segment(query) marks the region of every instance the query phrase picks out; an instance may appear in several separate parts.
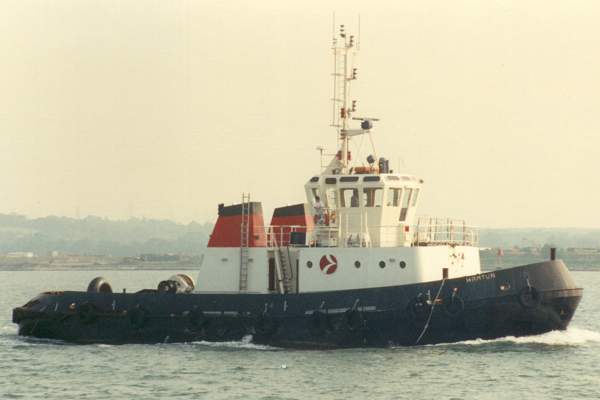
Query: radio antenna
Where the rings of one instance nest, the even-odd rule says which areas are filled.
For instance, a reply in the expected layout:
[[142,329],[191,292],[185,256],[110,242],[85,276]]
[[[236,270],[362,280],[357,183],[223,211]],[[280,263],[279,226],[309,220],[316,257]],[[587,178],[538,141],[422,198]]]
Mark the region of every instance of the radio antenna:
[[352,113],[356,111],[356,101],[350,102],[349,98],[350,84],[357,76],[357,69],[352,67],[352,58],[356,54],[355,39],[354,35],[348,34],[344,25],[340,25],[337,33],[334,29],[334,36],[332,45],[333,59],[333,96],[332,101],[333,105],[332,122],[332,127],[336,128],[338,132],[338,139],[341,143],[341,153],[340,160],[342,167],[342,172],[347,173],[349,160],[348,153],[348,121],[351,117]]
[[361,38],[361,32],[360,25],[361,27],[360,21],[361,23],[360,14],[358,14],[358,21],[357,38],[357,43],[356,47],[358,52],[360,50]]
[[333,12],[332,15],[332,38],[336,39],[335,38],[335,31],[336,27],[335,22],[335,12]]

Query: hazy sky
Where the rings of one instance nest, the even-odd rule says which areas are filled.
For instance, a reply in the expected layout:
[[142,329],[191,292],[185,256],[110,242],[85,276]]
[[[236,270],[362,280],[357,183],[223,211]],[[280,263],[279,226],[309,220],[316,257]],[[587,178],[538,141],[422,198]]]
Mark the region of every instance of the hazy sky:
[[[170,218],[182,221],[214,221],[218,202],[236,203],[244,190],[263,203],[268,214],[274,206],[304,201],[303,183],[319,170],[318,144],[334,150],[336,133],[329,127],[331,116],[331,13],[353,30],[360,13],[362,49],[358,58],[359,79],[353,89],[361,114],[382,118],[374,133],[379,155],[390,157],[392,167],[426,180],[419,214],[463,217],[475,225],[496,227],[557,226],[600,227],[600,3],[596,1],[307,1],[83,1],[5,1],[0,1],[0,213],[15,212],[33,216],[47,215]],[[356,140],[353,153],[367,156],[368,144]]]

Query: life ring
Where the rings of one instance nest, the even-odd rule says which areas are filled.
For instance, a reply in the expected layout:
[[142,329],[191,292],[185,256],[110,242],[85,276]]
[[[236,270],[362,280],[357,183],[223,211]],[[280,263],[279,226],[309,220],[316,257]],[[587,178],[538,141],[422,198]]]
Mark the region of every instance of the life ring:
[[138,329],[142,328],[146,324],[150,314],[148,310],[138,304],[134,307],[128,311],[129,321],[132,326]]
[[96,321],[98,316],[98,308],[92,303],[86,302],[82,304],[77,308],[77,314],[81,323],[86,324],[84,325],[90,324]]
[[191,326],[195,329],[200,329],[204,328],[207,324],[207,320],[204,314],[200,308],[196,306],[188,313],[188,320]]
[[444,299],[443,304],[443,308],[445,313],[450,317],[456,317],[460,315],[464,310],[464,301],[458,294],[454,294]]
[[257,317],[254,327],[255,331],[259,334],[265,336],[270,336],[274,334],[278,329],[279,325],[276,319],[268,312],[264,312]]
[[112,289],[110,284],[109,284],[107,280],[102,277],[97,277],[90,281],[90,282],[87,289],[87,293],[112,293]]
[[535,287],[531,286],[525,286],[520,292],[518,298],[519,302],[523,307],[528,309],[535,308],[540,305],[541,301],[541,295]]
[[357,331],[363,328],[365,321],[362,313],[355,309],[348,309],[344,314],[344,320],[348,331],[352,332]]

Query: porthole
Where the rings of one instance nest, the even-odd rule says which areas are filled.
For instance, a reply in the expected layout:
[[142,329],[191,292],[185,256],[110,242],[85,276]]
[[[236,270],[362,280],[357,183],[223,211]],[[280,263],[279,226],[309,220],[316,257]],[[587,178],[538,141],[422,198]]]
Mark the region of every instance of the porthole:
[[360,268],[361,264],[359,261],[355,261],[354,265],[356,268]]
[[384,261],[380,261],[379,263],[379,267],[381,268],[385,268],[386,264]]
[[313,264],[312,261],[307,261],[306,265],[308,268],[312,268]]
[[399,266],[400,264],[400,268],[404,269],[406,266],[406,262],[404,261],[400,261]]

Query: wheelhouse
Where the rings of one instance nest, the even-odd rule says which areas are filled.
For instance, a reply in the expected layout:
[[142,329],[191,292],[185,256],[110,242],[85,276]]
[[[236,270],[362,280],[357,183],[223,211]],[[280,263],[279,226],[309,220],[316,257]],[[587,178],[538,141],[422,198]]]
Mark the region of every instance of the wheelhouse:
[[423,181],[409,175],[387,173],[383,174],[348,174],[344,175],[326,174],[312,177],[304,186],[310,210],[315,217],[315,232],[317,236],[321,232],[337,233],[336,243],[327,243],[341,247],[375,247],[410,246],[410,227],[414,221]]

